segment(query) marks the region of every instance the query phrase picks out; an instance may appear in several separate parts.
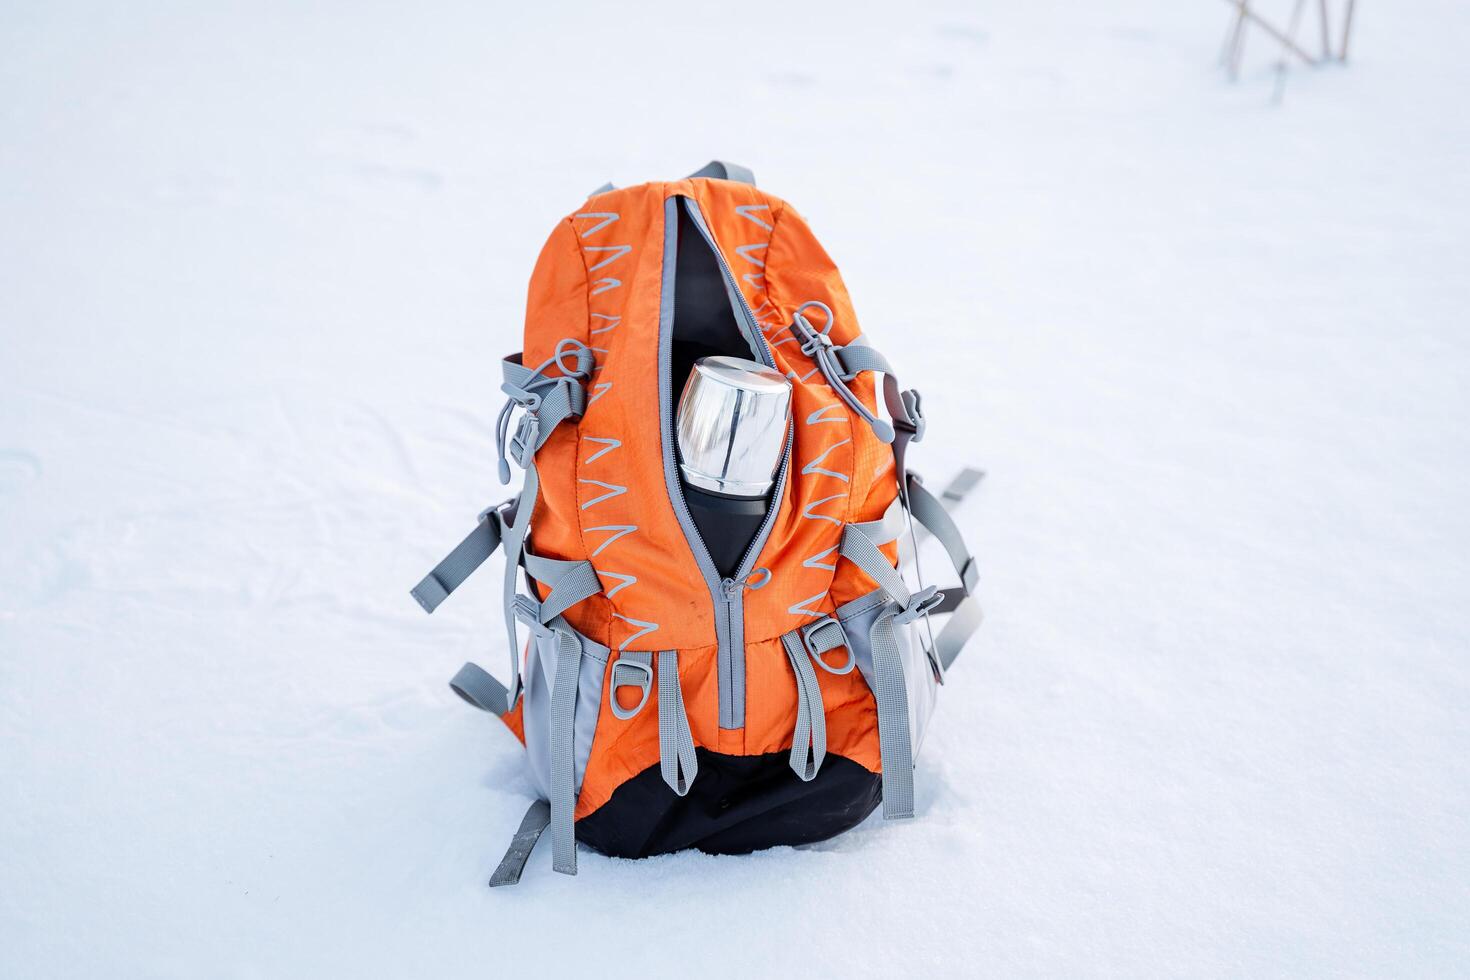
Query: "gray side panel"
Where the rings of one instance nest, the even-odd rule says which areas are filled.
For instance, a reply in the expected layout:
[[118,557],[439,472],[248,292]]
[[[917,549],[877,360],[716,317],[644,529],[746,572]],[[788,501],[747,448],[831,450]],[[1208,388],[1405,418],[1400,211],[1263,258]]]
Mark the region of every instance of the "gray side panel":
[[[928,659],[915,633],[915,624],[894,625],[907,692],[913,755],[917,757],[927,725],[936,704],[938,683]],[[837,610],[837,616],[848,638],[857,666],[871,690],[876,690],[870,635],[873,623],[889,604],[884,601],[880,590],[850,602]]]
[[[531,782],[543,799],[550,799],[551,771],[551,700],[556,658],[556,642],[554,636],[547,638],[532,638],[525,677],[523,716],[528,769]],[[604,678],[609,656],[608,648],[576,633],[582,645],[577,701],[574,718],[574,745],[575,787],[580,791],[600,711]]]

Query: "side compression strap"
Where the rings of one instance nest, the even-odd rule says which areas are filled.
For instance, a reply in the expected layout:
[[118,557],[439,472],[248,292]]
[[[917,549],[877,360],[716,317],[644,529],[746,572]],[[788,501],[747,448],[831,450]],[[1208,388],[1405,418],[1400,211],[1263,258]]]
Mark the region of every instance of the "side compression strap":
[[488,713],[500,715],[511,709],[508,689],[490,674],[472,662],[466,662],[450,681],[450,688],[467,703]]
[[547,624],[572,606],[602,591],[602,585],[592,564],[585,560],[565,560],[544,558],[523,550],[523,560],[527,574],[550,589],[545,600],[539,603],[538,617],[541,624]]
[[[978,601],[973,597],[979,578],[976,563],[959,530],[942,501],[929,490],[911,473],[908,478],[908,496],[913,517],[935,537],[945,549],[961,581],[959,587],[945,588],[946,600],[934,608],[934,612],[952,611],[953,615],[935,639],[935,653],[944,669],[948,670],[966,643],[982,622],[983,617]],[[968,469],[961,472],[943,496],[959,499],[979,482],[980,472]]]
[[574,717],[577,699],[582,651],[581,642],[577,637],[562,629],[553,629],[557,639],[557,651],[551,703],[551,796],[550,805],[554,871],[575,875],[577,870],[574,822],[574,809],[576,803]]
[[489,881],[490,888],[516,884],[520,879],[528,858],[550,821],[551,813],[550,806],[545,800],[536,800],[528,808],[518,829],[501,861]]
[[475,529],[419,583],[411,591],[411,596],[430,614],[481,565],[501,544],[500,526],[493,510],[483,515]]
[[901,514],[902,500],[898,499],[881,520],[846,526],[838,553],[872,577],[890,599],[871,626],[869,636],[873,665],[873,691],[877,708],[880,750],[883,809],[884,819],[913,817],[913,759],[906,684],[894,624],[897,616],[919,615],[934,592],[931,588],[915,597],[878,547],[898,537],[893,514]]
[[894,626],[896,610],[890,608],[877,617],[871,628],[870,639],[879,727],[883,815],[885,819],[908,818],[914,815],[913,792],[913,759],[906,684]]

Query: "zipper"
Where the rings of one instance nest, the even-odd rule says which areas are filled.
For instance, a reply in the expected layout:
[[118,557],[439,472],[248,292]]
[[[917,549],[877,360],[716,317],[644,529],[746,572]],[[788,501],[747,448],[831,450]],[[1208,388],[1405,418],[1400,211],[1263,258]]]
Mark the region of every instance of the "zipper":
[[719,728],[743,729],[745,714],[744,584],[776,520],[790,464],[793,429],[789,424],[785,448],[765,518],[732,576],[722,579],[688,509],[677,467],[673,420],[675,410],[671,364],[675,301],[674,279],[677,262],[678,202],[682,200],[689,216],[713,253],[725,280],[728,295],[750,347],[762,363],[775,367],[771,350],[724,257],[711,235],[695,200],[677,195],[665,201],[665,233],[659,342],[660,408],[661,441],[666,483],[679,522],[709,588],[714,605],[718,654]]

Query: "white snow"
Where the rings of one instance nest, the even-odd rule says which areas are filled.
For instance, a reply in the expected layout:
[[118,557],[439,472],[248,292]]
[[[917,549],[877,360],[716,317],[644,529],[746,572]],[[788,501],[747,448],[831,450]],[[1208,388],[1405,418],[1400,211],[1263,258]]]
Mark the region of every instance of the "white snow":
[[[8,0],[0,25],[0,977],[423,977],[609,975],[1432,975],[1463,971],[1470,954],[1470,271],[1470,81],[1464,4],[1361,2],[1350,65],[1293,72],[1276,107],[1271,49],[1255,34],[1235,86],[1214,67],[1230,11],[1217,2],[660,5],[93,5]],[[504,662],[494,570],[426,618],[406,591],[501,491],[491,454],[499,356],[519,347],[525,279],[547,231],[597,184],[679,176],[714,156],[742,161],[804,213],[842,266],[870,335],[923,391],[933,426],[915,461],[935,481],[972,462],[990,474],[960,518],[983,562],[987,625],[950,677],[921,760],[917,821],[864,827],[824,845],[727,859],[688,854],[630,863],[583,852],[578,878],[551,874],[545,842],[516,889],[484,886],[530,795],[515,741],[498,723],[461,705],[443,683],[462,661]]]

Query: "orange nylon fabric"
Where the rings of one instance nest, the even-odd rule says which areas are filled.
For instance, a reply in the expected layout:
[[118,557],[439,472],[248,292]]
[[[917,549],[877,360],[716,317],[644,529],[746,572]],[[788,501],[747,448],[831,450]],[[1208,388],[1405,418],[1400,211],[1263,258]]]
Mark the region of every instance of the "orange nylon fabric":
[[[862,333],[838,271],[800,216],[783,201],[746,184],[702,178],[641,185],[597,195],[557,226],[540,255],[529,290],[524,361],[532,368],[549,358],[562,338],[578,339],[594,350],[596,365],[581,423],[559,427],[536,456],[542,489],[532,518],[531,549],[544,557],[592,561],[605,590],[565,612],[571,625],[614,650],[678,651],[680,681],[694,743],[729,755],[789,751],[797,706],[797,684],[779,637],[876,588],[876,582],[836,555],[845,523],[879,519],[897,494],[892,451],[846,408],[786,329],[800,304],[820,300],[833,310],[832,340],[842,345]],[[792,378],[794,434],[788,478],[774,523],[755,566],[772,572],[765,586],[745,591],[745,726],[720,730],[713,600],[670,500],[664,477],[659,407],[658,350],[664,257],[665,200],[674,195],[693,197],[770,346],[777,368]],[[624,781],[659,762],[656,690],[644,711],[629,721],[614,717],[606,690],[576,812],[578,819],[598,809]],[[879,772],[876,707],[860,671],[839,676],[817,669],[827,719],[828,750]],[[848,385],[871,410],[875,408],[873,379],[867,374]],[[813,309],[807,316],[820,330],[824,315]],[[672,397],[676,403],[683,379],[675,379]]]

